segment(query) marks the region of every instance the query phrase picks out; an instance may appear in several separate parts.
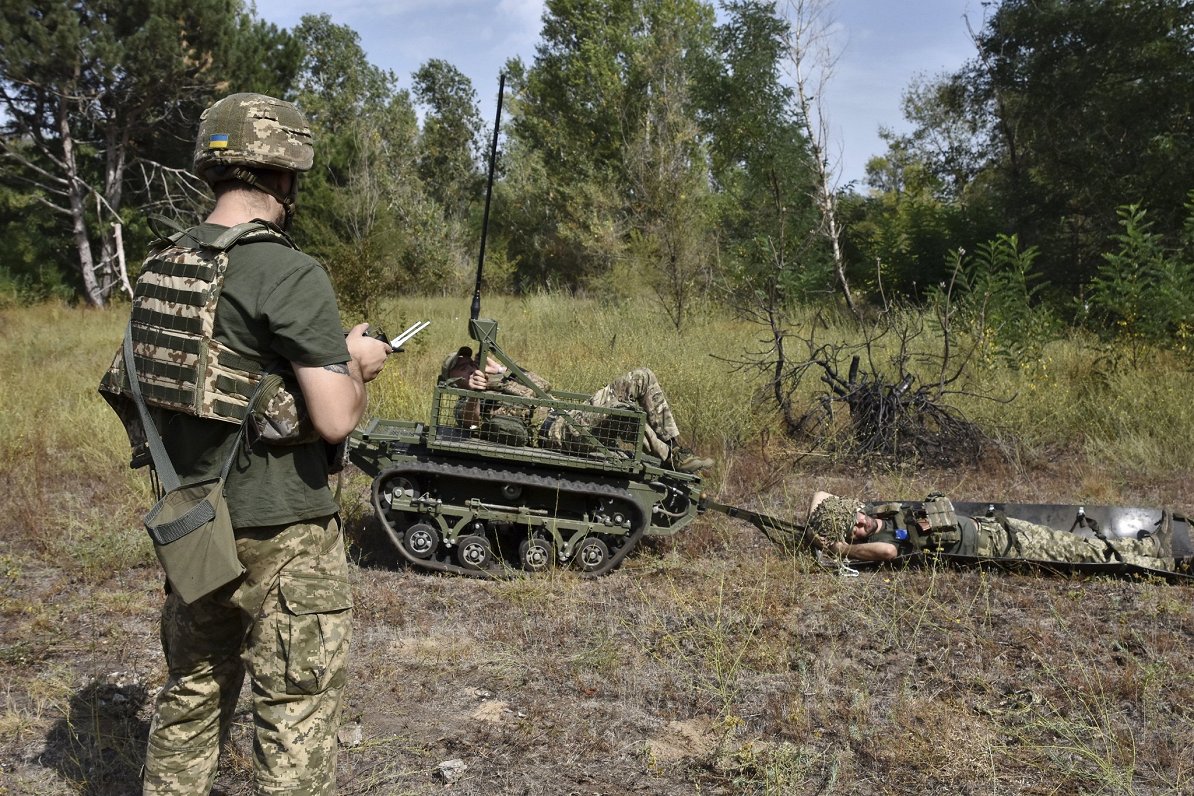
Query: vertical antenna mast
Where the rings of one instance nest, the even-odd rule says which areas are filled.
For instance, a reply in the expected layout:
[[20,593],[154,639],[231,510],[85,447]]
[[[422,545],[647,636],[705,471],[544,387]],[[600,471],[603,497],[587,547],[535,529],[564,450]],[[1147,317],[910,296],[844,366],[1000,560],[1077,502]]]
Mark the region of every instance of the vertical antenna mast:
[[501,73],[499,83],[499,92],[489,160],[488,174],[480,244],[480,248],[475,287],[470,313],[470,321],[475,321],[479,318],[481,296],[483,267],[485,256],[488,225],[494,179],[504,91],[505,74]]

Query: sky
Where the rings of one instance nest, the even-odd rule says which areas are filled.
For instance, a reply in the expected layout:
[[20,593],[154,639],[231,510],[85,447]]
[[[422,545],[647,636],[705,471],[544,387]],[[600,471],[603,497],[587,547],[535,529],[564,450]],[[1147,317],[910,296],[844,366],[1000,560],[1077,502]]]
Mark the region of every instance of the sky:
[[[900,108],[901,95],[916,75],[933,76],[954,71],[975,54],[965,20],[977,31],[982,26],[982,0],[828,0],[833,48],[838,58],[821,98],[828,131],[828,152],[842,186],[854,180],[861,186],[867,160],[886,151],[878,133],[881,126],[900,132],[908,129]],[[396,73],[401,88],[411,88],[411,75],[426,61],[435,57],[451,63],[471,80],[479,99],[481,116],[490,126],[495,112],[499,74],[507,59],[518,56],[530,66],[541,27],[543,0],[255,0],[258,16],[283,28],[292,29],[305,14],[328,13],[334,23],[354,29],[371,63]]]

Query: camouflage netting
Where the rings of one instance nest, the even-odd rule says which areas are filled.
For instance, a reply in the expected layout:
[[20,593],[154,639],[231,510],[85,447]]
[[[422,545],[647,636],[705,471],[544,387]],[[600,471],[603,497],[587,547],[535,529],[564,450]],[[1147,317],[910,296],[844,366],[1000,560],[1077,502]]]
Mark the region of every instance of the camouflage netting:
[[851,541],[851,535],[856,513],[864,508],[862,503],[854,499],[831,496],[824,499],[811,513],[806,524],[806,530],[811,533],[831,540],[840,539],[847,542]]

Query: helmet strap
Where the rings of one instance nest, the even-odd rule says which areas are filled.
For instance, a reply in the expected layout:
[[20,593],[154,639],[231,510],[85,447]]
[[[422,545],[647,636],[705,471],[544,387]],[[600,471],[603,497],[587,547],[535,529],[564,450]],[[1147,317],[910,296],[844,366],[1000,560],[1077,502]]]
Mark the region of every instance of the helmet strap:
[[296,172],[291,172],[290,190],[285,194],[263,183],[255,172],[245,167],[235,166],[227,173],[230,178],[243,183],[272,197],[280,203],[284,212],[284,217],[281,227],[283,231],[289,231],[296,207],[298,175]]

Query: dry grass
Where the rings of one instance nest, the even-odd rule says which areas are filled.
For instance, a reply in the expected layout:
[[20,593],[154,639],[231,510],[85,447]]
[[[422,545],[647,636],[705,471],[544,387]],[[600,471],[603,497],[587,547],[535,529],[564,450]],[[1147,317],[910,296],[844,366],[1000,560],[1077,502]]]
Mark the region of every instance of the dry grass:
[[[748,526],[711,514],[671,541],[650,546],[605,579],[584,582],[568,571],[498,583],[428,576],[393,567],[394,556],[370,535],[366,476],[350,473],[343,483],[357,606],[352,674],[339,776],[341,794],[430,794],[444,791],[436,766],[457,757],[469,766],[456,794],[1166,794],[1194,792],[1193,588],[1135,581],[1054,579],[933,569],[844,576],[781,553]],[[155,634],[161,579],[137,519],[149,502],[143,476],[126,470],[124,436],[93,389],[122,332],[123,315],[42,307],[0,312],[0,474],[0,795],[135,793],[153,694],[165,677]],[[964,499],[1181,504],[1190,487],[1190,410],[1173,383],[1177,371],[1103,377],[1098,394],[1083,397],[1090,372],[1077,348],[1057,348],[1052,369],[986,375],[1000,386],[1027,394],[1029,378],[1045,386],[1031,405],[1013,404],[991,420],[1031,432],[1020,461],[993,463],[981,471],[868,473],[812,457],[792,466],[797,447],[766,433],[774,418],[751,402],[754,384],[707,355],[749,348],[754,332],[726,318],[701,321],[681,336],[649,326],[647,309],[539,298],[492,302],[484,313],[502,319],[502,343],[516,356],[568,388],[594,388],[623,367],[650,364],[674,396],[680,421],[721,461],[710,488],[723,501],[796,517],[815,488],[866,495],[917,496],[937,487]],[[423,317],[434,324],[371,391],[374,413],[423,418],[442,354],[464,338],[463,301],[418,298],[396,304],[382,324],[388,332]],[[222,767],[221,792],[247,795],[251,769],[251,717],[242,705]]]

